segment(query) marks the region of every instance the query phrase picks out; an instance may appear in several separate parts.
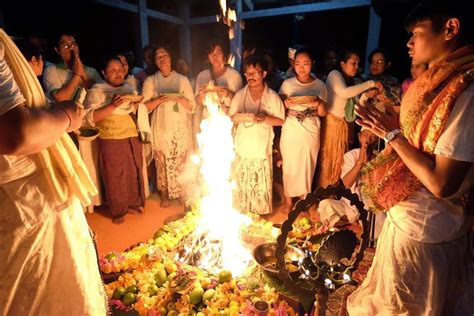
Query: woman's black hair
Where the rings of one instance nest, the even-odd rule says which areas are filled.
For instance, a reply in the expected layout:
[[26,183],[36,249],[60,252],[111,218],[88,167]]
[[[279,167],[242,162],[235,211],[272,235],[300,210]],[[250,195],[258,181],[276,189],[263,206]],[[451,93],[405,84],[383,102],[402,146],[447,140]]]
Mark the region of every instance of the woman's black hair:
[[128,75],[132,73],[133,63],[133,55],[130,54],[133,54],[129,51],[124,51],[126,52],[120,52],[116,54],[117,59],[118,58],[121,56],[123,56],[126,60],[128,64]]
[[27,61],[31,61],[34,56],[38,59],[42,56],[40,49],[40,48],[34,45],[30,42],[26,40],[22,40],[20,41],[16,41],[16,43],[18,47],[26,59]]
[[99,65],[99,70],[102,71],[106,72],[105,71],[109,63],[113,60],[117,61],[120,63],[122,63],[118,56],[117,55],[119,54],[113,54],[109,55],[106,55],[102,57]]
[[315,61],[313,52],[311,50],[309,47],[300,47],[296,52],[294,56],[294,60],[300,54],[304,54],[308,55],[308,56],[313,63]]
[[157,51],[156,50],[156,45],[152,44],[146,44],[148,45],[144,46],[142,50],[142,51],[144,55],[145,51],[150,50],[153,52]]
[[158,72],[159,70],[158,65],[156,65],[156,57],[155,59],[156,54],[159,49],[163,49],[167,51],[170,57],[171,61],[171,69],[174,70],[175,68],[175,64],[174,66],[175,59],[171,50],[168,44],[159,44],[155,46],[154,56],[155,60],[155,64]]
[[340,67],[340,62],[342,62],[347,63],[347,62],[350,58],[353,55],[357,55],[359,58],[360,56],[359,52],[353,49],[344,49],[338,53],[338,59],[337,57],[338,65],[339,69]]
[[368,61],[369,63],[371,62],[374,55],[378,53],[382,54],[387,64],[392,61],[391,56],[385,49],[381,48],[376,48],[370,53],[368,57]]
[[61,33],[60,31],[56,37],[55,46],[55,47],[59,48],[59,45],[61,40],[63,36],[68,36],[73,37],[77,42],[77,38],[72,32],[66,31],[61,31]]
[[340,71],[343,76],[347,86],[351,86],[355,84],[354,78],[347,76],[343,70],[342,69],[340,63],[342,62],[347,63],[347,62],[351,57],[351,56],[355,55],[359,57],[360,55],[356,50],[352,49],[343,49],[338,55],[337,69]]
[[215,50],[216,47],[220,47],[222,51],[224,54],[224,59],[226,59],[229,54],[229,51],[227,45],[220,41],[213,41],[208,44],[206,48],[206,53],[207,55],[211,53]]

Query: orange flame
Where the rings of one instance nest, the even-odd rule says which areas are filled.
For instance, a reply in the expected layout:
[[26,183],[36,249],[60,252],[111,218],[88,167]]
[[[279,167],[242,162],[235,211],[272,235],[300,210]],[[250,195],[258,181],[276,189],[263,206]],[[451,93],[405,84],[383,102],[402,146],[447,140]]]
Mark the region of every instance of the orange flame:
[[[207,107],[209,115],[201,124],[201,132],[197,137],[200,151],[201,173],[206,186],[207,195],[202,198],[200,205],[201,219],[196,232],[200,235],[204,235],[211,240],[219,240],[222,244],[221,253],[213,253],[211,248],[205,256],[213,257],[221,256],[223,268],[231,271],[234,276],[240,276],[248,266],[252,258],[248,249],[243,246],[240,237],[241,225],[249,225],[252,220],[247,216],[234,209],[232,205],[232,191],[235,185],[230,179],[232,163],[235,157],[232,130],[233,124],[230,118],[223,113],[219,105],[219,97],[217,93],[212,91],[215,83],[211,82],[208,86],[209,91],[205,96],[204,103]],[[209,271],[215,271],[216,267],[202,267]]]
[[225,16],[227,11],[227,5],[226,0],[219,0],[219,2],[222,12],[223,16]]
[[228,60],[228,64],[232,67],[234,67],[235,63],[235,56],[232,54],[230,54]]

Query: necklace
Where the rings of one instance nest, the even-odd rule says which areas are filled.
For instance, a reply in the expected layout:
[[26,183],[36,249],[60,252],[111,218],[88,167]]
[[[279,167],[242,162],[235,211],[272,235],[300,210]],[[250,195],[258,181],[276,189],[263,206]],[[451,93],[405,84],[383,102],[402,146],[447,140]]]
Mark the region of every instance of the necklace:
[[[248,93],[249,89],[247,89],[245,93],[244,102],[244,113],[248,113],[246,107]],[[261,94],[259,99],[258,102],[257,114],[259,114],[261,109],[261,99],[263,95],[264,91],[262,91],[262,94]],[[249,128],[255,125],[255,123],[251,123],[250,125],[246,125],[246,122],[244,122],[242,123],[245,128]],[[252,101],[251,95],[250,97],[251,101]]]

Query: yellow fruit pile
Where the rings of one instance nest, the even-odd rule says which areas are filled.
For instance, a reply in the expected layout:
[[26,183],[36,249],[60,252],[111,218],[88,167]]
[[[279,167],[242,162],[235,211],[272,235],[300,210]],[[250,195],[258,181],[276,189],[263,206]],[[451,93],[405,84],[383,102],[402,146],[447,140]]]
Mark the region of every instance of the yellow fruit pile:
[[[188,212],[184,218],[166,225],[155,233],[154,238],[126,252],[110,254],[101,259],[101,270],[105,273],[104,266],[110,271],[119,269],[121,273],[117,280],[106,285],[106,291],[113,308],[125,310],[133,309],[143,316],[154,315],[238,315],[251,313],[255,301],[266,301],[270,306],[270,314],[276,314],[276,307],[280,312],[282,309],[290,315],[295,315],[293,309],[284,302],[278,300],[278,295],[275,290],[254,277],[256,265],[249,268],[243,277],[235,278],[230,271],[223,270],[216,275],[210,275],[201,269],[177,262],[174,258],[174,250],[179,244],[182,239],[195,229],[199,218],[195,212]],[[271,229],[271,224],[261,221],[257,226]],[[113,265],[113,269],[108,268]]]

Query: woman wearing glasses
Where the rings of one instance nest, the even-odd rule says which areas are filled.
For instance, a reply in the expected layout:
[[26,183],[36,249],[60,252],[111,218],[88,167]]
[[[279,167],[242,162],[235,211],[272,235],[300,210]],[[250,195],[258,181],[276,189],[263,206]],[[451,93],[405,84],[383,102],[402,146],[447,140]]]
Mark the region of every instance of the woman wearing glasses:
[[79,47],[73,35],[66,33],[62,33],[59,38],[58,43],[55,49],[61,59],[60,63],[47,67],[44,72],[43,77],[44,85],[48,96],[55,101],[73,100],[82,102],[85,95],[82,91],[82,87],[87,89],[96,83],[102,82],[100,75],[95,69],[84,65],[79,55]]
[[[82,62],[79,56],[79,48],[74,36],[68,33],[62,33],[59,37],[58,43],[55,49],[60,57],[61,62],[47,67],[44,71],[43,78],[44,87],[47,95],[52,101],[56,102],[68,100],[73,100],[82,103],[86,95],[86,89],[89,89],[93,84],[103,82],[97,71],[93,68],[85,66]],[[74,131],[69,133],[75,144],[79,149],[79,142],[77,136]]]
[[321,132],[321,147],[319,157],[319,165],[318,186],[325,187],[335,184],[339,181],[343,161],[343,157],[349,148],[350,135],[348,122],[352,122],[355,120],[354,109],[356,102],[354,98],[371,88],[383,89],[382,84],[377,81],[369,80],[359,84],[355,84],[354,78],[358,73],[360,58],[357,52],[350,50],[345,50],[340,55],[338,59],[338,68],[330,72],[326,81],[326,85],[328,90],[328,114],[323,121]]
[[159,71],[145,79],[142,90],[145,103],[151,113],[151,122],[153,155],[157,171],[157,187],[161,194],[161,207],[169,207],[171,199],[180,199],[183,204],[182,187],[178,181],[178,177],[183,169],[188,153],[192,149],[191,116],[195,106],[194,96],[190,81],[184,76],[179,74],[173,70],[170,50],[164,46],[159,46],[155,52],[155,61]]
[[372,80],[379,81],[383,84],[384,88],[384,93],[385,97],[389,99],[393,103],[399,105],[402,92],[401,87],[399,80],[395,77],[388,73],[390,67],[392,63],[390,56],[384,49],[376,48],[369,56],[369,70],[370,72],[366,78],[368,80]]

